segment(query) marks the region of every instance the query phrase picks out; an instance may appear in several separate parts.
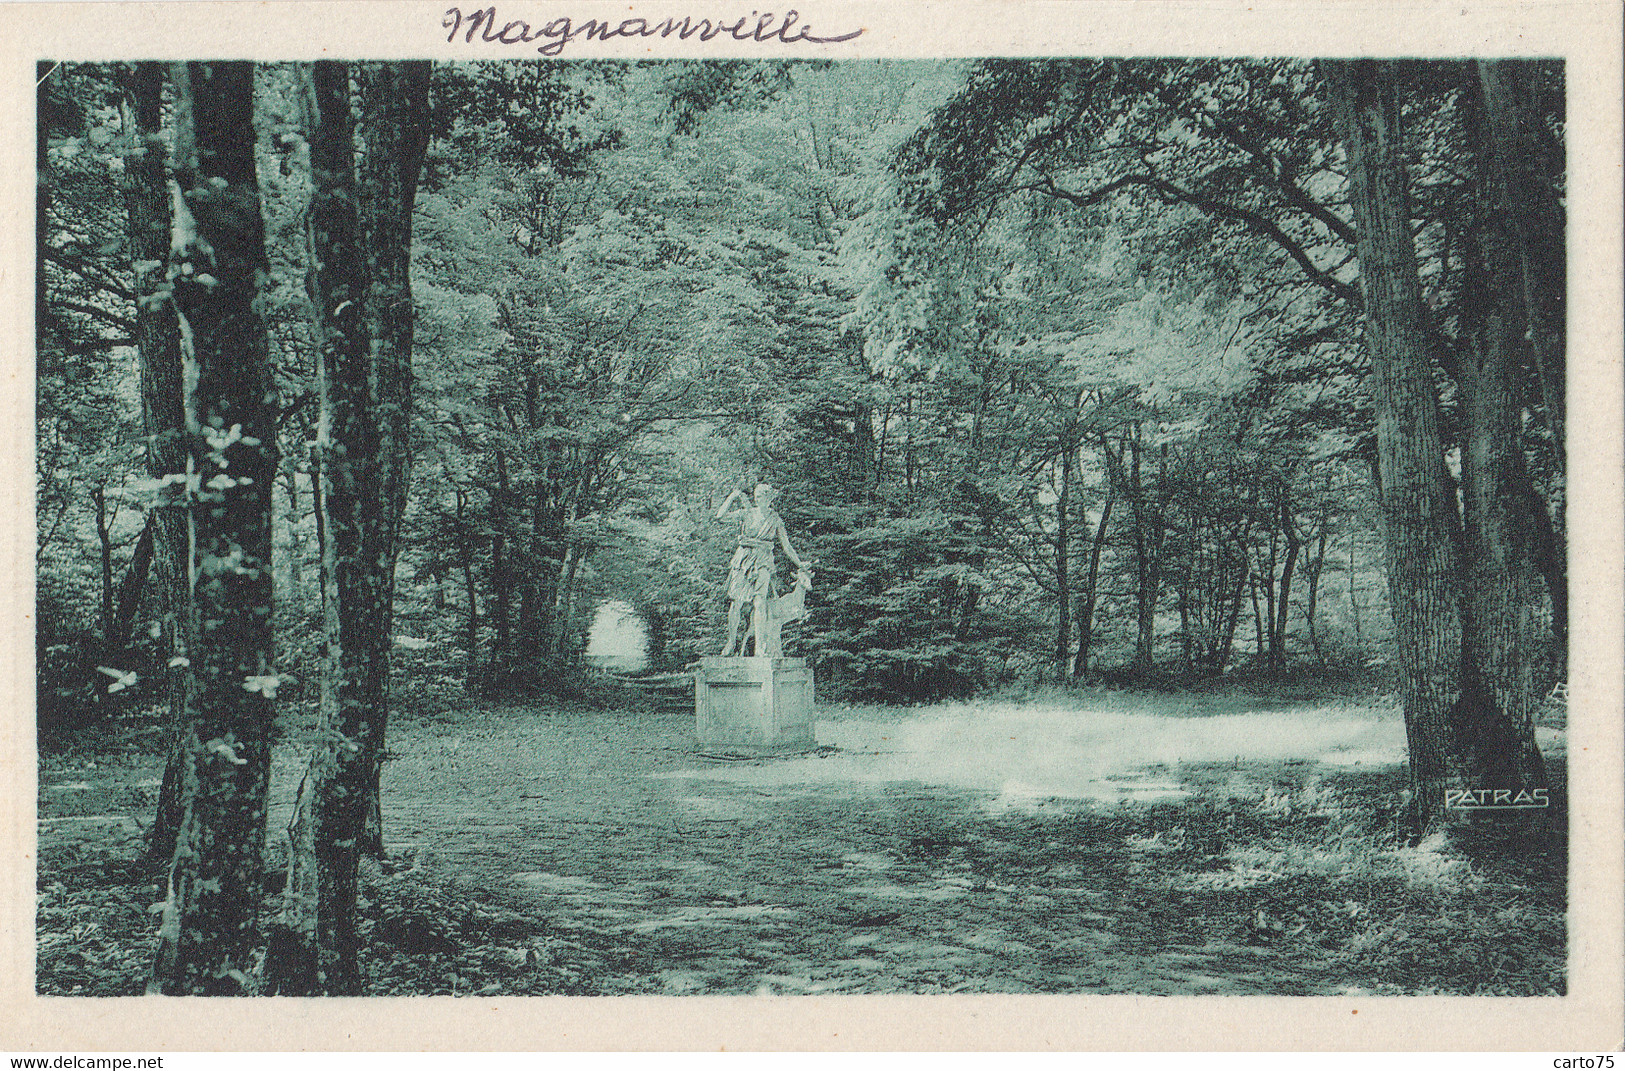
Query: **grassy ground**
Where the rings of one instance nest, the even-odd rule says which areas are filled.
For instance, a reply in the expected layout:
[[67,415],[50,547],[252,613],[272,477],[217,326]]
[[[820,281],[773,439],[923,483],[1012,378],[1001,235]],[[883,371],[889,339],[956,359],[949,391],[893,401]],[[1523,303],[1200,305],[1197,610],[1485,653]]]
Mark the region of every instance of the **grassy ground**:
[[[1462,826],[1413,846],[1396,836],[1404,736],[1396,714],[1378,702],[1111,693],[1040,697],[903,711],[881,708],[821,710],[818,754],[791,760],[724,763],[695,753],[691,715],[479,707],[397,719],[385,779],[386,859],[366,866],[363,905],[369,987],[377,994],[1009,992],[1550,994],[1564,991],[1566,841],[1559,833],[1511,837],[1491,826]],[[37,989],[45,993],[139,993],[152,940],[152,879],[134,862],[158,785],[150,732],[102,736],[41,758]],[[292,746],[276,755],[270,842],[278,844],[300,762]],[[1542,731],[1559,790],[1564,766],[1560,731]]]

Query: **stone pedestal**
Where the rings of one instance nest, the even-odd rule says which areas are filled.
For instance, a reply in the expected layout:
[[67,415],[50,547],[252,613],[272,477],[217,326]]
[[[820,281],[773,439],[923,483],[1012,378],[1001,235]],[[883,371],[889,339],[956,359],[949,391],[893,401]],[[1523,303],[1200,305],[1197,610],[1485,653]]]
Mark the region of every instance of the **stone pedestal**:
[[703,747],[746,753],[809,749],[814,745],[813,728],[814,689],[813,674],[804,659],[776,657],[705,657],[695,673],[697,742]]

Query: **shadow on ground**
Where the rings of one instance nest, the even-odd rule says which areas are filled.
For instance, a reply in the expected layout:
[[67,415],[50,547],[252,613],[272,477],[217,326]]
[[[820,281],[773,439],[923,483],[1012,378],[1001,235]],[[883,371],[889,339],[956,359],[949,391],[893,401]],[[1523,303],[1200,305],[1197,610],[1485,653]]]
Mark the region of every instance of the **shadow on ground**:
[[[1394,711],[1355,704],[1208,716],[1158,711],[1154,700],[1083,705],[974,704],[909,711],[825,711],[817,754],[779,761],[721,762],[695,754],[691,716],[624,712],[542,713],[513,707],[395,725],[384,785],[388,857],[368,870],[364,906],[373,992],[498,994],[1075,992],[1168,994],[1557,993],[1563,990],[1565,842],[1557,835],[1514,838],[1480,827],[1406,846],[1395,834],[1405,739]],[[109,755],[65,757],[41,769],[40,992],[139,992],[151,938],[150,888],[131,860],[156,787],[156,762]],[[286,821],[300,756],[279,751],[273,782],[272,843]],[[1546,729],[1542,740],[1561,771],[1561,735]]]

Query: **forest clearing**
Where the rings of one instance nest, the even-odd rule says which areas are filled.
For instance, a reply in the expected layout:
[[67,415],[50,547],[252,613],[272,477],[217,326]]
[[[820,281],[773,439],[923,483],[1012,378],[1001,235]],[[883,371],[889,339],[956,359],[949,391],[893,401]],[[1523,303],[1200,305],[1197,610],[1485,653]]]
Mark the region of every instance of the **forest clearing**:
[[[668,712],[497,708],[400,719],[383,781],[389,853],[364,870],[361,913],[370,950],[366,994],[546,995],[1029,992],[1307,995],[1421,993],[1536,995],[1564,992],[1566,840],[1529,855],[1481,828],[1408,846],[1389,807],[1403,776],[1403,726],[1390,701],[1340,698],[1320,703],[1220,694],[1179,699],[1124,692],[916,708],[834,708],[818,725],[819,750],[805,757],[727,762],[695,753],[691,715]],[[42,848],[39,991],[91,995],[139,994],[145,982],[150,875],[133,863],[162,772],[137,746],[123,752],[66,752],[41,771]],[[301,766],[297,750],[280,748],[273,764],[273,798],[289,800]],[[1541,742],[1562,784],[1563,729],[1542,726]],[[272,809],[271,828],[286,825],[287,806]]]
[[798,61],[40,63],[37,81],[35,658],[40,799],[36,987],[41,993],[267,996],[394,994],[984,992],[1554,994],[1568,986],[1567,74],[1562,60],[1289,58]]

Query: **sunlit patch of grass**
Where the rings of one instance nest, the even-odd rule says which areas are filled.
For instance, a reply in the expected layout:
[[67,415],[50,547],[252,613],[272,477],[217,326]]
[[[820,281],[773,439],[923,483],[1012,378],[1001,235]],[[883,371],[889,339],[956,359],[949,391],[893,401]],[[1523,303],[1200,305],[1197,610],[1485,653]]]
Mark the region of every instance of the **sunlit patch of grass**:
[[1400,842],[1392,829],[1373,826],[1369,802],[1356,800],[1326,784],[1311,781],[1297,789],[1270,787],[1244,808],[1277,824],[1275,830],[1261,839],[1228,848],[1221,857],[1224,869],[1186,875],[1180,886],[1191,889],[1241,889],[1297,877],[1321,878],[1335,885],[1396,885],[1419,891],[1444,894],[1465,894],[1476,890],[1483,884],[1467,858],[1440,832],[1412,846]]
[[1183,837],[1208,848],[1190,857],[1161,856],[1188,869],[1170,876],[1174,890],[1203,899],[1231,920],[1240,939],[1320,957],[1330,971],[1356,983],[1349,991],[1376,993],[1561,994],[1565,987],[1564,847],[1560,839],[1523,843],[1467,827],[1435,833],[1416,843],[1409,843],[1395,819],[1394,784],[1311,779],[1298,786],[1278,782],[1241,799],[1233,791],[1207,799],[1223,817],[1219,839],[1206,830]]
[[1184,827],[1175,827],[1147,835],[1130,835],[1125,840],[1125,846],[1131,851],[1158,854],[1166,854],[1180,851],[1186,848]]
[[1414,846],[1403,846],[1380,853],[1375,861],[1375,869],[1378,874],[1393,874],[1411,888],[1435,892],[1459,893],[1474,892],[1484,884],[1467,859],[1452,849],[1444,833],[1437,833],[1426,838]]

